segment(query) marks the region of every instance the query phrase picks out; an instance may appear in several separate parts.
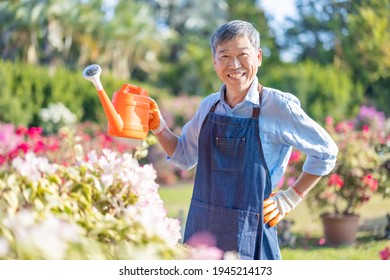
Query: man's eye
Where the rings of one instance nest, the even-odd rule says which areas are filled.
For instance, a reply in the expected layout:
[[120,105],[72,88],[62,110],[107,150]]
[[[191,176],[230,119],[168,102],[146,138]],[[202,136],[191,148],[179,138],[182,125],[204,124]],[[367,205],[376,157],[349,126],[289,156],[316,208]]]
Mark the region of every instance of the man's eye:
[[250,54],[246,53],[241,53],[240,56],[245,57],[246,57]]

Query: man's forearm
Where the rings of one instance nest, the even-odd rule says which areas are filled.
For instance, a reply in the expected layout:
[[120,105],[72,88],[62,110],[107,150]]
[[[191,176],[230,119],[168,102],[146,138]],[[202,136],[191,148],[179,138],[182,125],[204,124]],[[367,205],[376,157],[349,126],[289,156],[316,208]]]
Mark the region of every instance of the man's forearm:
[[160,144],[168,156],[172,156],[176,148],[178,140],[178,138],[166,125],[163,130],[159,133],[155,135],[157,138]]
[[293,185],[296,190],[304,196],[319,182],[322,177],[304,172],[301,173],[301,174]]

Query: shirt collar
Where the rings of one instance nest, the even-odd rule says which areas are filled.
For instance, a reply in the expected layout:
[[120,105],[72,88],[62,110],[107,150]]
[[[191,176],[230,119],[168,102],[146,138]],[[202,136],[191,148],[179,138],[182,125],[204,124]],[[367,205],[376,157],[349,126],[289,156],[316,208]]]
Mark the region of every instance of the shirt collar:
[[[245,98],[243,102],[246,101],[247,101],[255,105],[259,105],[259,100],[258,83],[258,79],[259,78],[255,77]],[[221,102],[225,103],[225,99],[224,98],[226,91],[226,85],[224,84],[222,84],[220,88],[220,97]]]

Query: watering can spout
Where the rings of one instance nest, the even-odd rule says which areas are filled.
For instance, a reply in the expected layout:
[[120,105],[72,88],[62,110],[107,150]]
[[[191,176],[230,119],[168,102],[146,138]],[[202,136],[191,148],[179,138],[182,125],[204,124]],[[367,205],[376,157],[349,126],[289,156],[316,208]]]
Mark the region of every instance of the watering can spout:
[[83,71],[83,77],[93,83],[98,93],[99,98],[103,107],[105,114],[108,120],[109,126],[113,127],[116,130],[120,132],[123,130],[124,125],[123,121],[121,117],[117,112],[111,101],[107,95],[100,81],[101,68],[98,64],[93,64],[86,67]]

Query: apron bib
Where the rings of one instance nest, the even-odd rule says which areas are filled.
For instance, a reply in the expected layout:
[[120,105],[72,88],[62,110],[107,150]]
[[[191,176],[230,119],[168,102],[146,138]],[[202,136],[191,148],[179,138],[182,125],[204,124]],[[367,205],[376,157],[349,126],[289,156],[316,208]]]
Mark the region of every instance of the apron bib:
[[[219,115],[214,112],[219,100],[213,106],[203,122],[199,137],[199,157],[196,174],[193,194],[186,224],[184,239],[185,244],[193,234],[204,232],[211,233],[216,239],[218,248],[224,251],[236,251],[241,259],[281,259],[277,238],[276,228],[263,224],[263,199],[272,193],[271,180],[267,166],[265,162],[259,134],[259,123],[260,107],[254,107],[252,118],[238,118]],[[260,96],[260,106],[261,104],[262,90]]]

